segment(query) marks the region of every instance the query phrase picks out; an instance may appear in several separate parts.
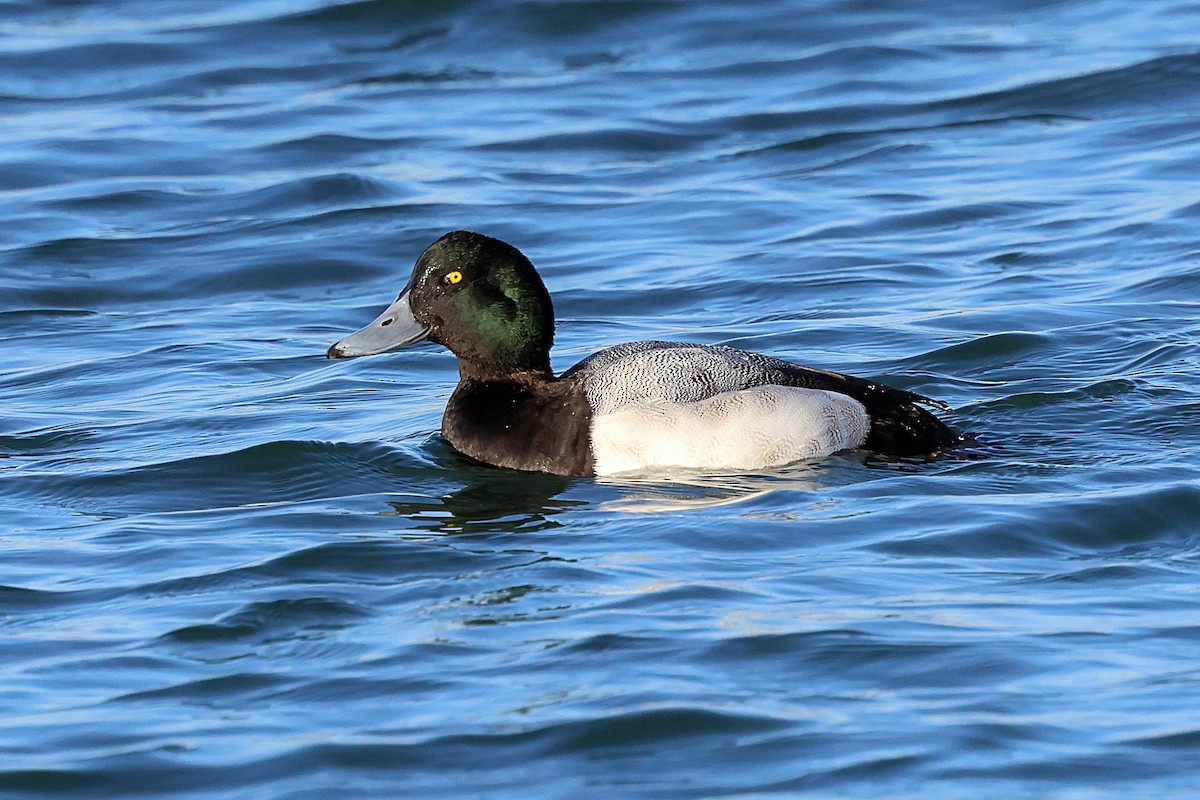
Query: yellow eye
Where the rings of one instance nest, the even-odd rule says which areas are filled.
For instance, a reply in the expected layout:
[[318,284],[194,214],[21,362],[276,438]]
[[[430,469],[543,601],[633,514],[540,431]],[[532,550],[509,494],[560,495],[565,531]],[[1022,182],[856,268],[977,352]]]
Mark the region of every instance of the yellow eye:
[[457,284],[463,280],[463,276],[461,272],[457,271],[453,271],[448,273],[445,277],[446,282],[452,284]]

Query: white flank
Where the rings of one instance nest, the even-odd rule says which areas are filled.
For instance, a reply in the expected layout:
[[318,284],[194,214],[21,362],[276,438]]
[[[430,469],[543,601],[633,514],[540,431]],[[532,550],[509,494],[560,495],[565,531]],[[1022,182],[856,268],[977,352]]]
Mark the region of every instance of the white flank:
[[720,393],[702,400],[675,403],[654,399],[627,403],[594,418],[591,430],[596,474],[603,475],[662,467],[745,470],[775,467],[802,460],[822,458],[840,450],[857,447],[865,441],[871,421],[863,405],[848,396],[826,391],[775,385],[766,385]]

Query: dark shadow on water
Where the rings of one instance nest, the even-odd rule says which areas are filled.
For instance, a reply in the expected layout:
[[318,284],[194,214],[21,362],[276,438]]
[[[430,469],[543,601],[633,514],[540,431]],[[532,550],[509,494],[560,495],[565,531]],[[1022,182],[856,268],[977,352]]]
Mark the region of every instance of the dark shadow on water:
[[918,472],[932,465],[959,462],[986,461],[1006,453],[1004,446],[985,435],[981,436],[968,433],[963,435],[960,442],[949,448],[925,455],[915,456],[892,456],[871,451],[860,451],[859,461],[867,468],[893,470],[901,472]]
[[397,515],[415,521],[419,528],[438,533],[504,533],[538,531],[562,526],[554,516],[575,507],[587,505],[586,501],[556,498],[572,484],[572,479],[537,473],[525,473],[465,463],[460,474],[468,483],[437,500],[430,498],[395,500],[387,501]]

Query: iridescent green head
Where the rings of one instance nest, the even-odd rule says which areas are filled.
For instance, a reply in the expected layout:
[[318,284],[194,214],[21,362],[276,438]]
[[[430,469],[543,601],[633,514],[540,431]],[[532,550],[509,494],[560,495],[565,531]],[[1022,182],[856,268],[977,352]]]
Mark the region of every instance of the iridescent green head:
[[446,234],[427,248],[417,260],[409,283],[394,303],[369,325],[329,348],[328,356],[335,358],[381,353],[428,338],[444,345],[458,356],[463,375],[484,378],[523,372],[548,372],[554,325],[551,298],[530,261],[517,248],[493,238],[464,230]]

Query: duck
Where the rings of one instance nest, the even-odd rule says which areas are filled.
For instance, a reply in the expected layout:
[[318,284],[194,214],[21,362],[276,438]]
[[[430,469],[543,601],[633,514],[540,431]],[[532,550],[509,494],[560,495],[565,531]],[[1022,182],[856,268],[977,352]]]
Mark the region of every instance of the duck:
[[533,264],[516,246],[479,233],[457,230],[443,235],[424,250],[399,296],[373,321],[327,348],[327,358],[342,359],[380,354],[427,340],[441,345],[456,355],[460,378],[445,407],[440,434],[453,449],[477,462],[503,468],[573,477],[588,477],[663,470],[762,471],[858,449],[889,457],[932,456],[960,445],[965,440],[927,408],[949,409],[928,397],[868,379],[810,367],[728,346],[652,340],[623,343],[595,352],[558,376],[549,363],[556,325],[551,297]]

